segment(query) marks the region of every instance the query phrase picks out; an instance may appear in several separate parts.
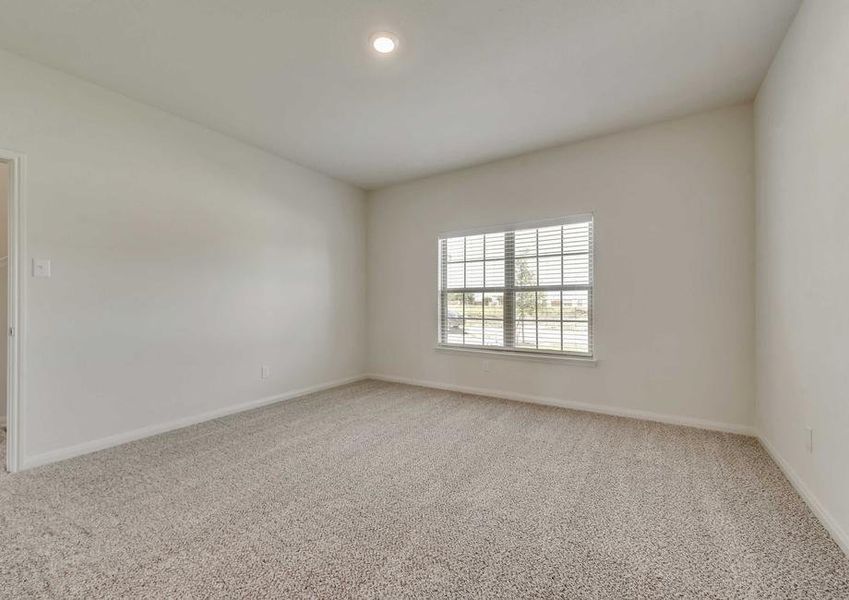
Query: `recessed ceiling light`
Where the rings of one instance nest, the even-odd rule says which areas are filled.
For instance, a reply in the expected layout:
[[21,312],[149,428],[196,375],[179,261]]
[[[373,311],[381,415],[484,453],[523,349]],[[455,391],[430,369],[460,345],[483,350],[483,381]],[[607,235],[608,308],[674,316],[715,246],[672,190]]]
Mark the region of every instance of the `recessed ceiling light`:
[[381,54],[389,54],[395,51],[398,46],[398,39],[396,35],[388,32],[380,32],[372,35],[370,41],[372,48],[377,52]]

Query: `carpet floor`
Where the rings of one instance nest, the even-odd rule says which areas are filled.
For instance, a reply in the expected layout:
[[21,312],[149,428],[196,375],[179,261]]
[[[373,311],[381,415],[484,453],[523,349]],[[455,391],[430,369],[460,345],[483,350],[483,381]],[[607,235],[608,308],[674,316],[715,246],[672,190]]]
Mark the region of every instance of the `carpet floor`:
[[373,381],[364,381],[18,474],[0,476],[0,596],[12,598],[412,598],[721,598],[774,599],[849,598],[849,562],[754,438]]

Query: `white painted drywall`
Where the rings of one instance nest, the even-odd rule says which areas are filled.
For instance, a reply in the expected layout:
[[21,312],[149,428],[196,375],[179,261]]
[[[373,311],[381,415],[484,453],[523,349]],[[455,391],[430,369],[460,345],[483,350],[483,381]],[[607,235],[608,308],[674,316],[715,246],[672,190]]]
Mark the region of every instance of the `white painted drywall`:
[[[752,423],[754,388],[754,220],[753,129],[751,105],[741,105],[389,188],[369,194],[368,249],[369,371],[380,375],[543,397],[746,426]],[[491,373],[484,372],[482,356],[435,351],[437,308],[437,234],[447,231],[584,213],[596,213],[596,368],[512,358],[491,358]]]
[[[325,172],[371,188],[656,121],[752,99],[801,0],[188,0],[177,1],[7,0],[1,3],[0,44],[8,49],[270,149]],[[369,35],[385,28],[400,36],[398,53],[377,58],[368,46]]]
[[[846,347],[849,333],[849,88],[849,3],[844,0],[805,1],[769,72],[756,100],[757,196],[757,417],[760,433],[826,513],[824,519],[849,552],[849,354]],[[806,451],[806,425],[814,429],[813,453]]]
[[[5,53],[0,53],[0,146],[27,155],[26,346],[23,451],[25,464],[41,455],[142,428],[149,428],[270,396],[360,374],[363,370],[365,235],[365,201],[362,191],[103,89]],[[52,279],[31,278],[28,260],[35,257],[52,259]],[[260,364],[270,365],[271,377],[260,380]]]
[[[0,331],[5,331],[7,324],[8,261],[8,229],[9,171],[7,163],[0,162]],[[5,335],[0,345],[0,423],[5,423],[7,414],[6,391],[7,348]]]

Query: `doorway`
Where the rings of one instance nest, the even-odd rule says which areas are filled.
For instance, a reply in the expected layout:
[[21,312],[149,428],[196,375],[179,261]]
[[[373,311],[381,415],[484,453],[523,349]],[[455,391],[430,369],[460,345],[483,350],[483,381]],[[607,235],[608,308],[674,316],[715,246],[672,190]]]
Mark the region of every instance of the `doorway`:
[[21,467],[21,449],[20,372],[20,362],[22,338],[20,311],[22,295],[22,288],[20,279],[23,190],[25,160],[23,155],[0,149],[0,321],[5,329],[7,344],[0,344],[0,441],[0,467],[10,472],[17,472]]

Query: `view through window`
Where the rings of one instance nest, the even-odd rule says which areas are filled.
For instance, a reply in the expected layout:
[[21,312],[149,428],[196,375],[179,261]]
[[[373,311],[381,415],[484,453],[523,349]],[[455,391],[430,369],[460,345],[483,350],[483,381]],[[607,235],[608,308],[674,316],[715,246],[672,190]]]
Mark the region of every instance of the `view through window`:
[[439,239],[440,299],[439,316],[439,344],[444,345],[510,351],[592,356],[593,230],[592,216],[584,215],[533,226],[504,227],[494,231],[463,235],[444,236]]

